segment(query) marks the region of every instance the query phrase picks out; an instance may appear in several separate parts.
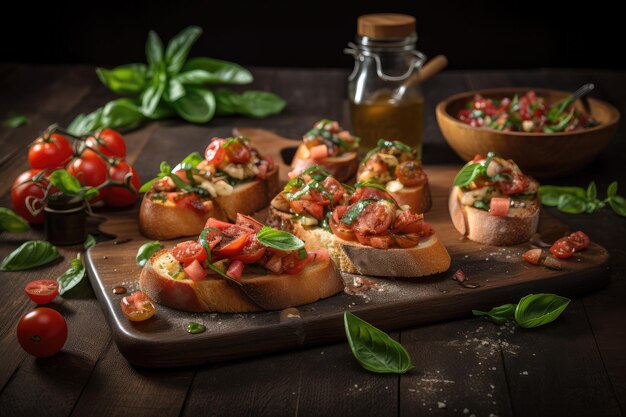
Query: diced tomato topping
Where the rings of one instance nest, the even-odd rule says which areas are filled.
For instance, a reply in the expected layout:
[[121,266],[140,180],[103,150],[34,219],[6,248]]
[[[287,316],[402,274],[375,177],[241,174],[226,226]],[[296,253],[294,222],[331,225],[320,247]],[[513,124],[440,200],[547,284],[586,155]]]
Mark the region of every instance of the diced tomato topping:
[[377,236],[373,236],[369,237],[370,245],[375,248],[385,249],[389,248],[392,244],[394,240],[390,235],[375,235]]
[[294,275],[300,273],[304,268],[308,264],[313,261],[314,257],[308,252],[304,259],[300,259],[300,255],[297,251],[293,252],[282,258],[282,265],[284,274]]
[[256,232],[260,231],[263,227],[263,224],[257,220],[250,216],[239,213],[238,212],[236,219],[236,224],[238,225],[247,227]]
[[496,216],[506,217],[508,214],[510,206],[510,198],[503,198],[495,197],[491,199],[490,206],[490,214]]
[[265,161],[261,161],[259,165],[258,166],[259,171],[257,175],[256,176],[257,179],[261,180],[265,180],[267,176],[268,168],[268,163]]
[[336,221],[334,217],[329,221],[329,225],[333,234],[334,234],[341,239],[351,241],[356,240],[355,235],[349,227],[343,223],[337,220]]
[[325,144],[321,144],[312,147],[309,149],[311,158],[315,161],[319,161],[324,159],[328,157],[328,148]]
[[583,232],[581,231],[576,231],[578,232],[573,233],[568,236],[569,241],[574,245],[576,251],[580,251],[584,249],[588,246],[590,242],[590,238]]
[[394,238],[396,244],[401,248],[411,248],[417,246],[420,240],[420,235],[417,233],[406,233],[408,234],[395,235]]
[[388,205],[380,202],[374,202],[367,205],[356,218],[352,224],[352,229],[356,232],[367,235],[368,234],[378,235],[386,231],[389,227],[394,219],[394,214]]
[[178,244],[176,246],[172,251],[172,255],[176,260],[185,264],[189,264],[195,260],[202,262],[207,259],[208,255],[206,251],[198,242],[189,240]]
[[269,258],[264,266],[269,270],[275,273],[280,273],[282,270],[282,257],[278,254],[274,254]]
[[570,257],[574,255],[575,250],[575,246],[567,236],[556,241],[550,249],[550,252],[556,257],[560,259],[565,259]]
[[213,138],[208,146],[205,151],[205,159],[210,163],[214,165],[218,165],[224,158],[226,154],[225,150],[223,148],[224,139],[218,138]]
[[522,255],[523,259],[527,262],[534,265],[539,265],[542,252],[542,250],[540,249],[531,249],[526,252]]
[[305,199],[301,199],[297,200],[289,200],[289,203],[294,212],[304,215],[310,215],[318,220],[323,220],[324,216],[324,208],[321,204]]
[[332,197],[332,203],[336,203],[339,202],[345,193],[345,189],[338,180],[333,177],[329,176],[330,177],[325,178],[322,185],[326,190]]
[[209,247],[212,251],[223,238],[221,232],[213,230],[211,230],[206,234],[205,238],[209,245]]
[[234,260],[229,266],[225,274],[237,281],[241,281],[241,279],[244,267],[244,263],[242,261],[238,260]]
[[398,215],[396,217],[393,224],[392,231],[395,233],[420,233],[422,229],[423,215],[416,214],[408,210],[402,212]]
[[206,270],[202,266],[198,260],[194,260],[194,261],[184,268],[185,273],[194,281],[200,281],[207,275]]
[[327,261],[330,259],[329,254],[327,249],[316,249],[318,250],[313,250],[307,251],[309,256],[312,256],[312,260],[318,262],[322,262]]
[[251,157],[251,152],[249,147],[247,143],[243,140],[239,138],[236,138],[225,141],[222,146],[226,153],[228,160],[234,163],[239,163],[241,164],[249,162]]
[[466,279],[466,274],[461,269],[457,269],[454,273],[452,277],[452,278],[460,283],[464,282]]
[[388,199],[395,201],[390,195],[390,194],[384,191],[371,187],[358,187],[350,199],[350,203],[355,203],[361,200],[366,199],[375,199],[379,200]]
[[233,226],[233,224],[213,218],[209,218],[206,223],[204,227],[207,228],[214,228],[222,231],[229,228]]
[[181,169],[173,173],[178,177],[184,182],[188,184],[190,183],[189,179],[187,176],[186,171]]
[[267,247],[261,244],[256,238],[255,234],[249,234],[246,241],[245,245],[239,253],[232,257],[233,260],[238,260],[246,264],[254,263],[258,261],[262,258],[266,251]]
[[512,179],[499,181],[499,186],[503,193],[507,195],[512,195],[522,193],[526,191],[530,184],[530,178],[523,174],[515,172],[517,173],[510,174]]
[[216,257],[220,259],[229,258],[239,254],[243,249],[248,238],[248,233],[242,233],[229,240],[225,235],[221,242],[217,245],[213,252]]

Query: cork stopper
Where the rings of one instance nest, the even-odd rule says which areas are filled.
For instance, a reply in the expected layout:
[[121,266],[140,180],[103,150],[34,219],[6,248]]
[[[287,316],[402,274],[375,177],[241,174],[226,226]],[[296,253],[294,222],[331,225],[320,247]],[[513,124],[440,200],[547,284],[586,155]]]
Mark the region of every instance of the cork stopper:
[[403,38],[415,33],[416,29],[415,20],[413,16],[402,14],[369,14],[358,17],[357,31],[358,35],[376,39],[395,38]]

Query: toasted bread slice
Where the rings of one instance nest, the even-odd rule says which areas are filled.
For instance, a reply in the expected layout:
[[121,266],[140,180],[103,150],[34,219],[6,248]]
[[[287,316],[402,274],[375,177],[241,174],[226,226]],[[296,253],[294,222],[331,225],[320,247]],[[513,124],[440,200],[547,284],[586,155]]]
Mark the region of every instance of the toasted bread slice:
[[310,303],[337,294],[343,290],[344,284],[338,269],[331,260],[320,261],[307,265],[301,273],[294,275],[277,275],[269,272],[263,273],[245,274],[242,278],[242,286],[240,287],[215,275],[197,282],[190,279],[172,279],[168,273],[174,265],[178,264],[168,249],[163,249],[152,256],[141,272],[140,281],[140,289],[158,303],[180,310],[192,312],[206,312],[239,313],[267,310],[277,310]]
[[211,210],[203,212],[185,207],[180,207],[174,204],[157,202],[152,200],[153,191],[149,191],[144,195],[139,212],[139,227],[142,234],[152,239],[166,240],[180,237],[197,235],[202,231],[207,220],[211,217],[221,220],[236,220],[237,213],[251,214],[267,206],[270,202],[270,198],[280,191],[278,175],[278,167],[269,172],[265,180],[255,180],[234,186],[233,193],[227,196],[217,196],[211,200],[213,204]]
[[390,195],[393,197],[400,206],[408,205],[411,211],[419,214],[424,213],[430,210],[432,204],[430,188],[427,182],[425,184],[415,187],[404,187],[398,191],[393,192],[388,190]]
[[514,208],[510,209],[508,216],[495,216],[486,211],[465,205],[460,204],[460,197],[462,192],[459,187],[454,187],[449,196],[449,210],[452,221],[456,229],[471,240],[480,243],[497,246],[509,246],[527,242],[536,233],[539,221],[540,205],[538,198],[525,201],[526,207]]
[[298,147],[291,164],[293,176],[301,173],[306,169],[314,165],[324,166],[338,181],[345,182],[351,179],[356,173],[358,165],[357,152],[348,152],[340,156],[326,158],[320,161],[315,161],[310,158],[310,151],[304,143]]

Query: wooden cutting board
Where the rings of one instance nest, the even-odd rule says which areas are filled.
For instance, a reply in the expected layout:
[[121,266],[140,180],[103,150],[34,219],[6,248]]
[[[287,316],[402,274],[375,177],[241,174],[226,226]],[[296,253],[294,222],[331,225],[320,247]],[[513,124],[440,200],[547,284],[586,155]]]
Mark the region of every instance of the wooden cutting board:
[[[243,314],[187,313],[160,306],[155,316],[144,322],[129,322],[121,312],[120,301],[123,296],[113,294],[113,287],[124,286],[131,292],[137,290],[140,269],[135,262],[136,249],[147,241],[138,231],[136,211],[107,213],[108,220],[100,226],[102,233],[118,237],[113,241],[99,244],[87,252],[87,266],[91,282],[111,327],[119,350],[133,364],[150,367],[172,367],[222,361],[318,344],[328,343],[345,339],[342,317],[345,310],[351,311],[380,328],[388,330],[470,315],[472,309],[486,309],[504,303],[513,302],[530,293],[552,292],[564,295],[580,294],[604,286],[608,281],[609,255],[606,249],[592,242],[588,249],[561,263],[562,271],[526,264],[520,256],[531,247],[530,243],[504,248],[479,244],[462,238],[450,222],[447,207],[449,189],[458,167],[427,166],[434,207],[425,215],[447,248],[452,258],[452,264],[448,272],[425,278],[407,279],[367,278],[376,286],[357,295],[340,294],[315,303],[285,310]],[[279,162],[283,181],[288,169],[282,158],[295,143],[260,129],[239,129],[238,133],[247,134],[262,152],[270,153]],[[544,241],[551,242],[568,231],[564,224],[544,213],[540,219],[539,231]],[[191,321],[205,324],[206,332],[194,335],[187,332],[186,325]],[[464,287],[452,279],[452,273],[461,268],[468,277]],[[354,287],[355,274],[342,274],[348,288]],[[173,247],[180,240],[164,242],[166,247]],[[265,214],[261,212],[256,215],[261,219]]]

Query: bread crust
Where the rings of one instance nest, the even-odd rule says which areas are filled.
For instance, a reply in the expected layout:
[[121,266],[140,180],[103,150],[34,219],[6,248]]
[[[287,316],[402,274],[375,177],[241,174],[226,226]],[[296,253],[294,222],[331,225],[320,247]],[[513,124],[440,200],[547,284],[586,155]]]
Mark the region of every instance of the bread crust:
[[528,201],[525,209],[515,209],[514,213],[507,216],[494,216],[483,210],[460,204],[460,197],[461,191],[459,187],[454,187],[449,196],[449,210],[452,221],[456,229],[471,240],[480,243],[497,246],[510,246],[526,242],[536,233],[539,221],[540,205],[538,198]]
[[388,192],[396,201],[400,206],[407,205],[409,206],[411,211],[417,214],[421,214],[430,210],[432,203],[430,188],[428,182],[418,187],[405,187],[396,192]]
[[267,174],[266,180],[255,180],[235,186],[232,194],[211,199],[213,204],[212,209],[203,213],[199,211],[183,207],[168,205],[155,202],[151,198],[154,193],[151,189],[144,195],[139,212],[139,229],[142,234],[150,239],[166,240],[180,237],[197,235],[202,231],[207,220],[211,217],[221,220],[236,220],[236,213],[251,214],[267,206],[270,202],[270,198],[280,191],[278,172],[278,166]]
[[307,265],[301,273],[293,275],[259,274],[247,274],[242,277],[242,287],[216,276],[196,282],[190,279],[176,280],[162,274],[154,267],[159,258],[169,253],[169,249],[163,249],[153,255],[142,270],[140,277],[140,289],[158,303],[183,311],[196,312],[240,313],[267,310],[277,310],[307,304],[337,294],[343,290],[344,284],[338,269],[331,260],[317,262]]
[[309,157],[310,155],[309,151],[305,144],[301,144],[298,148],[291,163],[292,172],[299,174],[307,168],[314,165],[322,166],[326,169],[340,182],[345,182],[351,179],[356,174],[358,165],[357,152],[348,152],[338,157],[328,157],[321,161],[314,161]]

